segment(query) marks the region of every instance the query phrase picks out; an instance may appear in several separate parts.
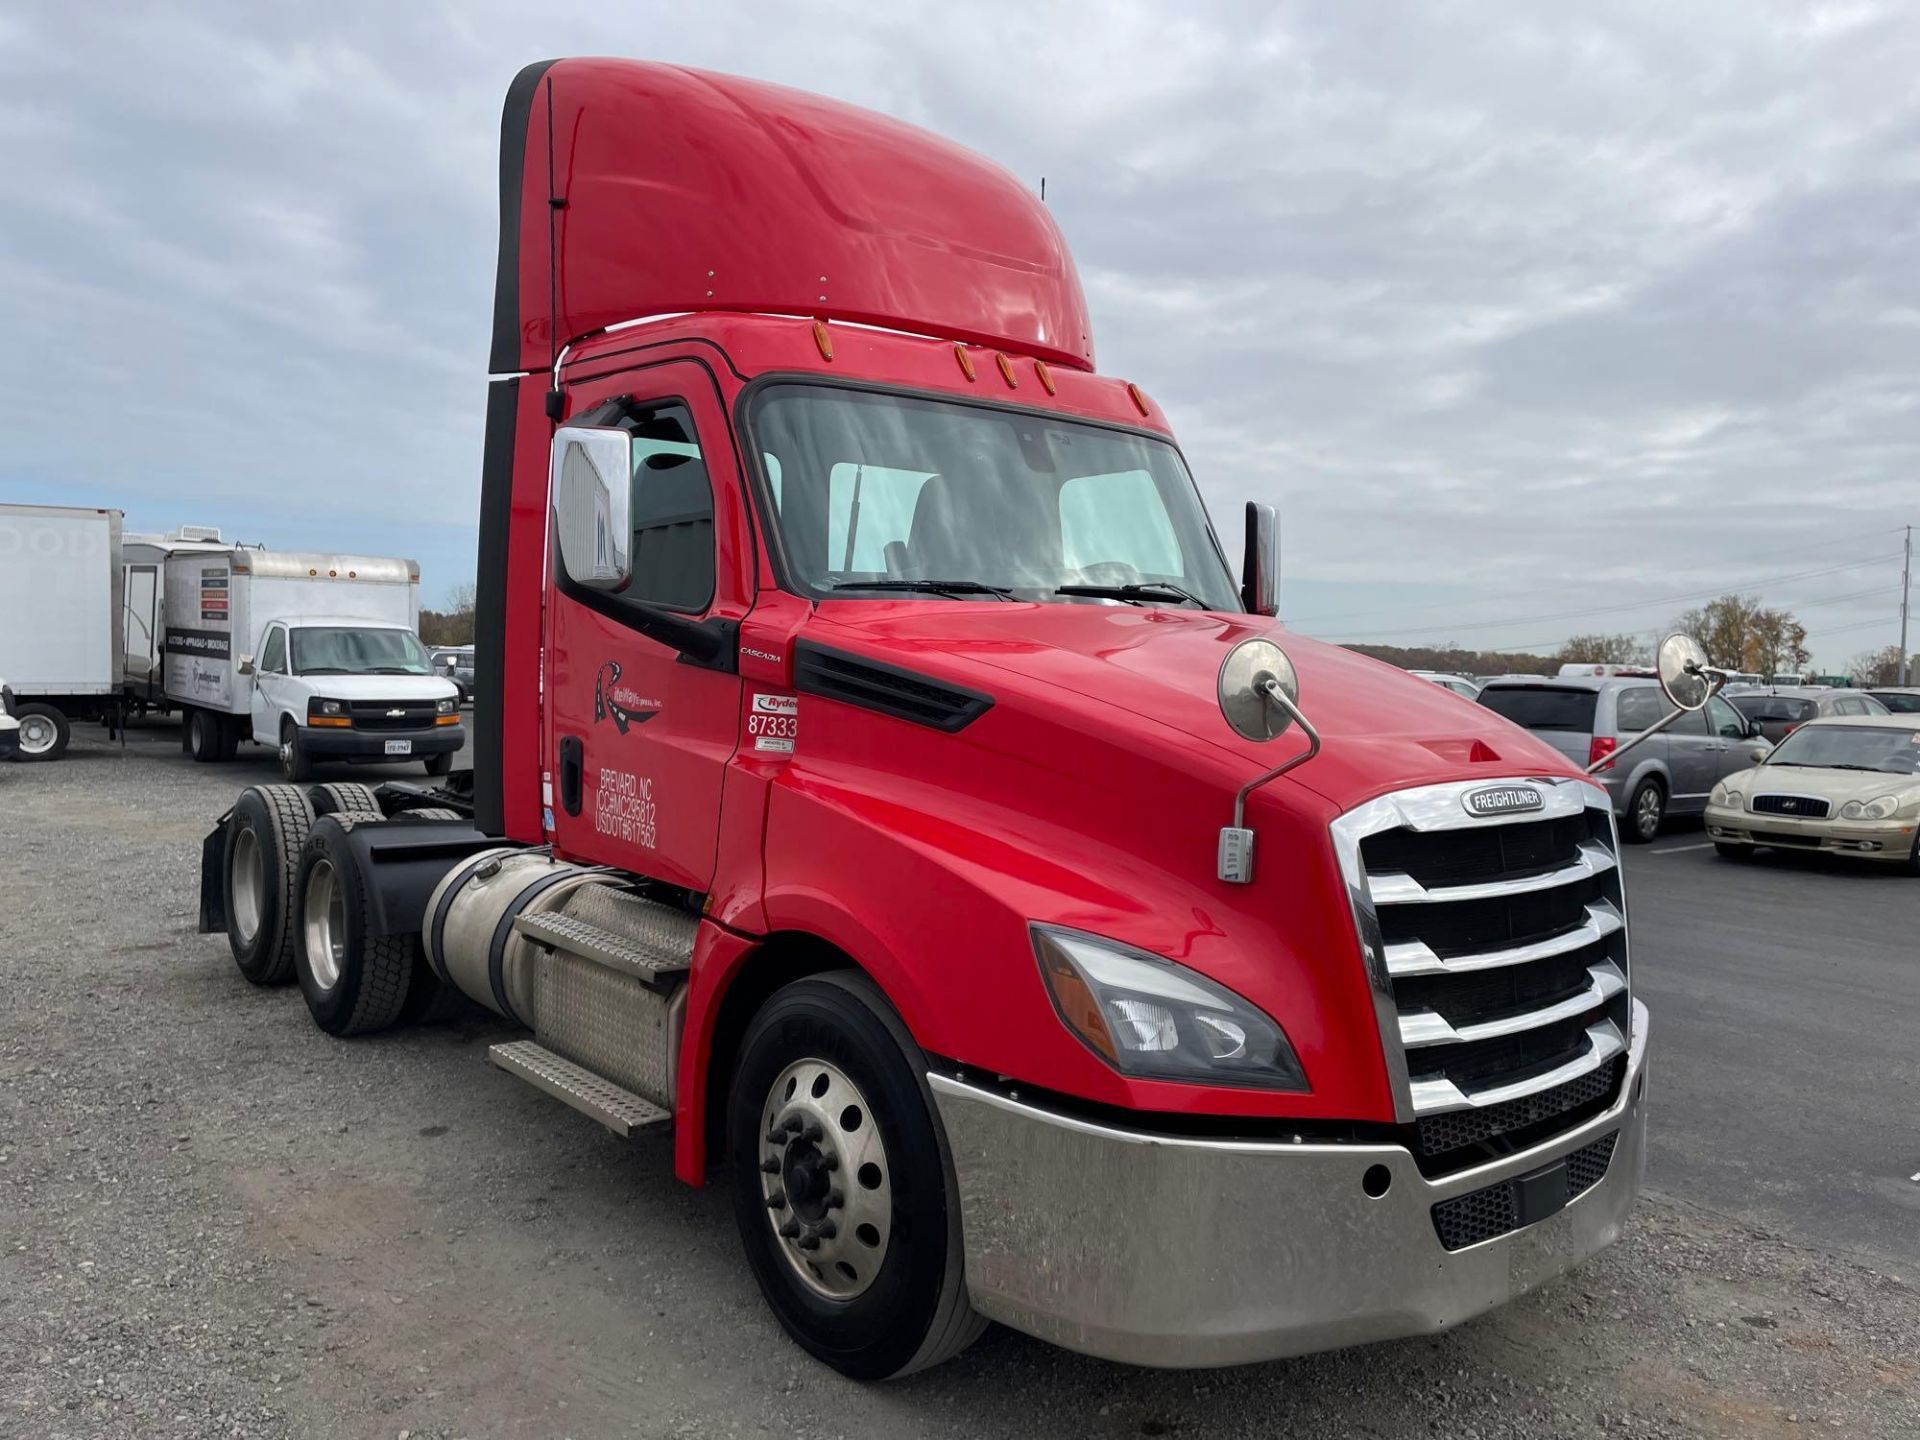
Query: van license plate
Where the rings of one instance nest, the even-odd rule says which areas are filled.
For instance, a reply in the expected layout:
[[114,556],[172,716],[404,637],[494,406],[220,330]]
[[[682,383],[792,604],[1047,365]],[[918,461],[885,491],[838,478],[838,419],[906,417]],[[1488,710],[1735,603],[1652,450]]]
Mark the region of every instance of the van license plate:
[[411,755],[412,744],[411,740],[405,739],[390,739],[385,741],[385,754],[390,755]]

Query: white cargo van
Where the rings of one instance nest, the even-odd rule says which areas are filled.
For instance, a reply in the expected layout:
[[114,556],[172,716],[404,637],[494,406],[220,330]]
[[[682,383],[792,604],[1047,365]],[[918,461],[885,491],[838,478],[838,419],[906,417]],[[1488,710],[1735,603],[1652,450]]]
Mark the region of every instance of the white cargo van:
[[66,752],[74,719],[110,719],[118,713],[122,665],[119,628],[122,512],[111,509],[0,504],[0,675],[6,676],[13,692],[17,755],[24,760],[53,760]]
[[306,780],[315,761],[423,761],[429,774],[444,775],[464,742],[455,684],[431,674],[427,651],[418,638],[418,570],[412,561],[375,557],[199,547],[167,555],[160,567],[164,698],[184,711],[183,746],[201,762],[229,758],[244,738],[275,748],[288,780]]

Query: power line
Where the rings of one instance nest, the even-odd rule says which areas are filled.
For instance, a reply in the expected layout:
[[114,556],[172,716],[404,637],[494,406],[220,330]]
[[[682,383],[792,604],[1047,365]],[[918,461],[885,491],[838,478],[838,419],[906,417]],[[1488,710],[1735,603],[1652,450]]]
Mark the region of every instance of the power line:
[[[1743,562],[1786,554],[1801,554],[1807,551],[1854,543],[1888,534],[1902,533],[1904,527],[1896,526],[1855,533],[1844,537],[1741,556]],[[1308,615],[1289,622],[1295,624],[1318,624],[1370,617],[1374,615],[1403,613],[1407,606],[1401,605],[1356,612],[1342,612],[1330,615]],[[1565,586],[1550,586],[1484,597],[1471,603],[1488,604],[1561,592]],[[1761,580],[1748,580],[1724,588],[1738,589],[1746,586],[1769,583]]]
[[[1559,620],[1635,611],[1693,600],[1716,598],[1728,592],[1728,587],[1720,585],[1708,589],[1602,607],[1596,607],[1521,618],[1521,623],[1531,620]],[[1351,636],[1362,641],[1393,635],[1419,635],[1507,627],[1517,622],[1512,618],[1460,623],[1436,622],[1418,626]],[[1901,558],[1896,552],[1825,568],[1745,581],[1732,589],[1757,588],[1848,571]],[[1289,619],[1291,626],[1300,623]]]

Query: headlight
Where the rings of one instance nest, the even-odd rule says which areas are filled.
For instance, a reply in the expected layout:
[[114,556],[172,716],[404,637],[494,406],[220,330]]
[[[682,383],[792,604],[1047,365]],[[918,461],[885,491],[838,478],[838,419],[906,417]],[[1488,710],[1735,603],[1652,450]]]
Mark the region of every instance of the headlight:
[[1282,1090],[1305,1090],[1308,1083],[1281,1026],[1247,1001],[1189,969],[1152,954],[1082,932],[1035,924],[1030,929],[1042,976],[1063,1022],[1102,1059],[1120,1073],[1141,1078],[1252,1085]]
[[312,702],[312,712],[320,715],[337,716],[343,713],[343,702],[338,700],[322,699],[317,699]]
[[1709,803],[1716,805],[1727,805],[1732,803],[1732,793],[1725,781],[1716,783],[1709,795]]
[[1879,820],[1891,818],[1898,809],[1901,802],[1899,796],[1884,796],[1864,801],[1856,799],[1845,802],[1840,809],[1840,817],[1844,819],[1867,820]]
[[442,698],[437,703],[437,713],[441,715],[447,715],[455,713],[457,702],[456,698]]

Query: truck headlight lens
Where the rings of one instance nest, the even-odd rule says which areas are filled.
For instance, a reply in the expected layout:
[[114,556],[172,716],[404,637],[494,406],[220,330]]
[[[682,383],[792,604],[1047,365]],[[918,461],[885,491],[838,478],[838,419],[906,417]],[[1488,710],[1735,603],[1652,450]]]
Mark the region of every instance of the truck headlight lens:
[[340,700],[316,699],[313,703],[313,709],[315,714],[330,716],[337,716],[343,713],[343,704]]
[[1841,819],[1878,820],[1891,818],[1899,808],[1900,798],[1896,796],[1883,796],[1864,801],[1856,799],[1845,802],[1840,810]]
[[455,698],[444,698],[437,701],[437,714],[442,715],[450,715],[455,713],[457,702]]
[[1249,1002],[1186,967],[1129,946],[1078,931],[1034,923],[1029,929],[1043,979],[1062,1021],[1104,1061],[1120,1073],[1139,1078],[1248,1085],[1283,1090],[1307,1090],[1305,1075],[1281,1027]]

